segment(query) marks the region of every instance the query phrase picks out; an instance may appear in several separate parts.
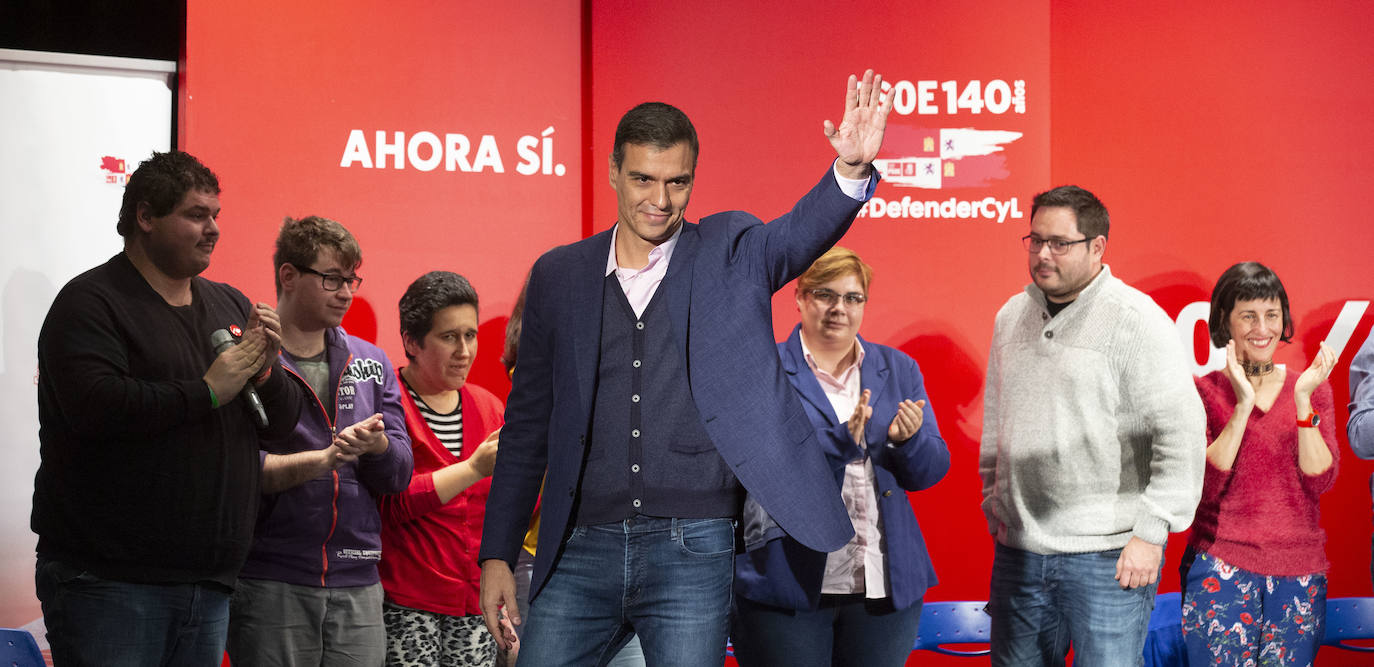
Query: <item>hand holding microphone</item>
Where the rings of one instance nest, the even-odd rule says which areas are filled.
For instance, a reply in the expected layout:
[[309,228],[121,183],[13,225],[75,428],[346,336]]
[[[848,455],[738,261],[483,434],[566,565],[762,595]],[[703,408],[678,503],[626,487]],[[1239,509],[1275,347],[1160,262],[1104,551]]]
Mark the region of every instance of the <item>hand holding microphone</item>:
[[228,330],[218,329],[212,333],[210,340],[217,356],[203,378],[220,403],[227,404],[240,395],[248,402],[257,424],[261,428],[268,427],[268,420],[262,403],[250,380],[268,359],[269,343],[263,329],[259,327],[249,330],[237,344]]

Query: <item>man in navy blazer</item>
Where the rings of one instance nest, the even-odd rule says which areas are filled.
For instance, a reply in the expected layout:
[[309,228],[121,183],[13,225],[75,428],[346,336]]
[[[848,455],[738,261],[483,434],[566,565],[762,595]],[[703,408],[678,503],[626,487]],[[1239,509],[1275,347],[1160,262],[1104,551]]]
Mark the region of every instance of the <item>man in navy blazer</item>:
[[633,632],[640,636],[647,664],[720,665],[724,657],[736,530],[744,489],[797,541],[823,552],[841,547],[854,534],[808,419],[781,369],[772,335],[771,297],[842,236],[877,182],[870,162],[878,155],[891,102],[871,70],[848,81],[844,116],[838,127],[826,120],[824,132],[839,156],[818,184],[788,213],[767,225],[743,212],[727,212],[684,224],[698,152],[695,130],[683,112],[662,103],[643,103],[621,117],[609,163],[610,183],[617,193],[618,223],[610,230],[547,253],[536,262],[529,278],[518,361],[487,507],[479,559],[482,563],[481,603],[487,627],[505,649],[515,636],[499,623],[502,611],[519,624],[512,569],[543,482],[539,539],[520,654],[522,664],[605,664]]

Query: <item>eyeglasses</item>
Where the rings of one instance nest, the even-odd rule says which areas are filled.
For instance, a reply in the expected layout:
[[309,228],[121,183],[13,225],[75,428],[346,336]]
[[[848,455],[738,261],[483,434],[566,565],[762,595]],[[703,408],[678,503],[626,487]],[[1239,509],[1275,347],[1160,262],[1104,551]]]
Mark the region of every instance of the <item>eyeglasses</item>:
[[321,276],[323,289],[327,291],[336,291],[342,288],[344,284],[348,285],[351,292],[356,292],[361,286],[363,279],[357,276],[345,276],[337,274],[328,274],[320,272],[310,268],[292,264],[301,272]]
[[1057,255],[1064,255],[1076,244],[1089,242],[1094,237],[1089,237],[1072,241],[1059,239],[1042,239],[1028,234],[1021,239],[1027,251],[1031,253],[1039,253],[1045,245],[1049,245],[1052,254]]
[[860,293],[852,292],[841,294],[825,288],[817,288],[806,291],[814,298],[827,306],[833,306],[842,298],[846,306],[858,306],[863,305],[866,301],[866,296]]

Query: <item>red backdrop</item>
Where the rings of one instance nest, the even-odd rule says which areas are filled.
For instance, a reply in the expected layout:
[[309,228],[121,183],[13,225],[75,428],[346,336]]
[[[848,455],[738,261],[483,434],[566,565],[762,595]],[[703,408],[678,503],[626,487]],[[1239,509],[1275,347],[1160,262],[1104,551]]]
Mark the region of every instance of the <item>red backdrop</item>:
[[[1279,349],[1276,360],[1304,368],[1348,302],[1374,298],[1374,271],[1369,270],[1374,232],[1360,217],[1370,208],[1374,170],[1374,127],[1351,119],[1374,102],[1374,90],[1362,82],[1374,59],[1364,36],[1374,20],[1374,7],[1354,1],[1295,6],[1274,2],[1158,3],[1138,8],[1107,7],[1088,2],[1055,2],[1052,6],[1051,72],[1053,93],[1051,173],[1055,182],[1080,182],[1104,195],[1116,222],[1107,255],[1115,273],[1152,294],[1171,315],[1190,301],[1205,301],[1219,273],[1236,261],[1257,260],[1270,265],[1285,282],[1298,332],[1293,343]],[[1336,487],[1322,498],[1323,525],[1327,531],[1331,597],[1370,595],[1370,462],[1355,459],[1344,440],[1349,362],[1369,332],[1374,313],[1355,303],[1348,312],[1362,314],[1332,376],[1343,455]],[[1174,539],[1169,554],[1176,566],[1182,540]],[[1164,585],[1177,589],[1177,573],[1171,566]]]
[[397,302],[405,287],[423,272],[440,268],[466,275],[480,294],[485,346],[478,377],[504,380],[499,370],[500,330],[515,300],[523,274],[544,249],[579,238],[581,214],[582,71],[579,6],[571,3],[375,2],[285,3],[250,0],[236,3],[189,3],[186,55],[182,76],[180,145],[218,171],[224,190],[221,241],[208,276],[234,283],[252,298],[273,303],[271,249],[282,217],[316,214],[339,220],[356,235],[364,252],[364,283],[346,322],[350,330],[379,342],[399,365],[405,363],[398,332]]
[[[703,145],[690,217],[737,207],[768,219],[785,211],[829,163],[820,121],[840,117],[844,77],[872,66],[898,87],[907,113],[894,113],[883,157],[896,165],[876,195],[898,209],[870,207],[843,241],[876,268],[864,337],[908,351],[920,362],[954,463],[946,480],[913,498],[941,580],[928,599],[986,599],[991,547],[979,509],[976,457],[986,352],[996,308],[1027,281],[1022,247],[1031,195],[1055,184],[1078,183],[1103,197],[1115,222],[1106,257],[1116,274],[1154,296],[1171,316],[1206,297],[1217,274],[1236,261],[1255,259],[1270,264],[1286,282],[1300,333],[1277,360],[1302,366],[1350,302],[1374,297],[1368,259],[1374,236],[1365,222],[1374,171],[1374,128],[1358,119],[1374,97],[1365,79],[1374,59],[1365,42],[1374,19],[1366,3],[1153,3],[1138,6],[1057,0],[1037,2],[826,3],[802,0],[778,7],[711,0],[684,6],[596,0],[581,3],[367,2],[352,0],[306,7],[253,0],[239,3],[190,3],[180,142],[219,172],[224,186],[223,238],[210,273],[271,302],[271,242],[282,216],[314,213],[339,219],[357,235],[364,249],[366,285],[346,324],[402,360],[394,306],[406,284],[426,269],[445,268],[470,276],[483,298],[480,360],[472,380],[503,393],[508,387],[496,363],[504,322],[528,266],[541,251],[605,228],[615,220],[605,169],[616,120],[632,104],[652,99],[674,103],[693,117]],[[1342,441],[1344,456],[1336,488],[1323,499],[1332,597],[1370,595],[1370,463],[1356,460]],[[1001,223],[977,213],[913,217],[907,201],[1018,203]],[[1355,303],[1355,332],[1332,379],[1339,404],[1347,400],[1347,365],[1374,315]],[[434,146],[459,133],[470,145],[449,171],[447,154],[430,170]],[[779,337],[797,320],[790,286],[774,300]],[[1172,539],[1162,590],[1176,590],[1181,538]],[[403,132],[401,170],[375,141],[379,130],[390,145]],[[522,140],[540,158],[533,174],[521,174]],[[922,179],[929,164],[937,165],[939,187],[902,186]],[[499,174],[480,148],[485,134],[504,163]],[[1002,134],[940,133],[962,128]]]

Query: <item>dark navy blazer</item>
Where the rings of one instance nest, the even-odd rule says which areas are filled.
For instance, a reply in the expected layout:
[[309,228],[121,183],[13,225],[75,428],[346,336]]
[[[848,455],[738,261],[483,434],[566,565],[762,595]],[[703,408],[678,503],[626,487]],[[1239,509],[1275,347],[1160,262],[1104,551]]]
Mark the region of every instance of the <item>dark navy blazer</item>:
[[[802,543],[827,552],[843,546],[853,535],[853,529],[809,420],[780,366],[772,333],[771,300],[775,292],[798,275],[844,234],[862,204],[842,193],[830,168],[819,182],[789,213],[766,225],[748,213],[730,212],[709,216],[697,224],[685,223],[657,298],[667,298],[677,351],[685,360],[692,396],[712,442],[740,482],[784,529]],[[539,538],[531,590],[532,600],[552,570],[570,520],[590,430],[598,364],[603,288],[612,232],[608,231],[547,252],[534,264],[528,284],[518,360],[487,505],[479,560],[498,558],[514,565],[543,481]]]
[[[909,503],[906,491],[918,491],[936,484],[950,468],[950,453],[939,432],[917,362],[898,350],[859,339],[866,354],[861,369],[861,388],[871,390],[869,405],[874,409],[865,433],[876,477],[880,521],[885,535],[890,593],[895,608],[904,609],[920,599],[936,579],[918,522]],[[827,553],[809,548],[785,535],[736,558],[736,593],[750,600],[792,609],[817,609]],[[799,325],[787,340],[777,346],[788,379],[802,399],[837,486],[842,483],[845,464],[865,455],[849,434],[847,421],[840,421],[802,352]],[[905,443],[887,442],[886,433],[903,399],[926,400],[921,429]]]

